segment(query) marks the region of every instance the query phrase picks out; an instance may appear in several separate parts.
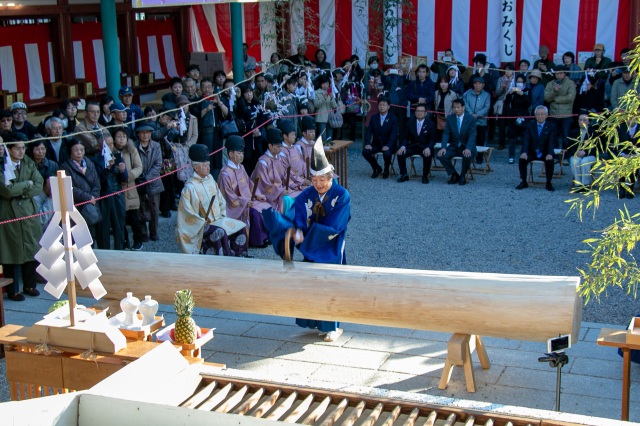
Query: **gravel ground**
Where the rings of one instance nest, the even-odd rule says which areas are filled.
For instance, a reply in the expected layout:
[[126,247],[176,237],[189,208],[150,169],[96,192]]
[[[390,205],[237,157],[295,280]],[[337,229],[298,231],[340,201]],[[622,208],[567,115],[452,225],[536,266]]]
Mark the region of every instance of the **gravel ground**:
[[[574,213],[568,214],[569,206],[565,201],[575,196],[569,193],[571,182],[569,166],[564,167],[565,175],[553,180],[556,191],[552,193],[540,186],[518,191],[514,188],[519,182],[517,165],[508,165],[506,151],[495,150],[491,163],[494,172],[478,177],[463,187],[447,184],[448,177],[444,171],[434,171],[429,185],[423,185],[419,178],[403,183],[396,183],[397,177],[370,179],[371,168],[360,155],[360,141],[349,148],[349,188],[352,198],[352,217],[347,234],[346,249],[348,263],[355,265],[437,270],[570,276],[578,276],[577,269],[588,261],[588,255],[577,252],[587,247],[581,242],[609,224],[625,204],[633,213],[640,200],[618,200],[615,193],[603,193],[601,205],[595,219],[589,213],[581,223]],[[583,321],[624,325],[639,311],[638,303],[619,289],[612,289],[600,302],[592,301],[583,308]],[[171,219],[160,219],[160,241],[146,244],[144,250],[176,252],[174,232],[176,212]],[[270,246],[265,249],[251,249],[250,254],[257,258],[278,259]],[[421,161],[417,160],[417,170],[421,173]]]

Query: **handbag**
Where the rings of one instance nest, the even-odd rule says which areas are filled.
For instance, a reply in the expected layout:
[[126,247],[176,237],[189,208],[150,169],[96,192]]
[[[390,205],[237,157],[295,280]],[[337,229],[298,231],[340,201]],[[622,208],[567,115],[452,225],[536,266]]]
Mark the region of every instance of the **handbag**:
[[80,212],[85,221],[88,226],[94,225],[102,221],[102,217],[101,212],[98,206],[90,203],[86,203],[81,207]]
[[138,195],[141,197],[147,195],[148,193],[148,185],[140,185],[147,182],[146,178],[143,173],[137,178],[135,180],[135,185],[136,183]]
[[239,134],[239,130],[236,121],[233,119],[229,119],[221,122],[220,125],[223,138],[226,138],[232,135],[236,135]]
[[341,113],[336,110],[335,110],[328,113],[328,123],[331,128],[336,129],[342,128],[343,124],[343,118]]
[[437,130],[444,130],[446,126],[446,117],[443,115],[438,114],[436,117]]
[[161,169],[161,174],[166,174],[172,172],[176,170],[176,163],[174,158],[166,158],[168,159],[163,159],[163,161]]
[[148,195],[140,196],[140,206],[138,210],[138,216],[141,221],[146,222],[150,222],[152,217],[151,210],[151,201]]

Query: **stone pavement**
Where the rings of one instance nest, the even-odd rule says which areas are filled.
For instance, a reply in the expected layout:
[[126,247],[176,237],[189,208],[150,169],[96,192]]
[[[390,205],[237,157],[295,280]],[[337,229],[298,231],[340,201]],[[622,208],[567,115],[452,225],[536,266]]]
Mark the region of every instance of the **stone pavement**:
[[[344,333],[335,343],[324,343],[317,332],[296,327],[292,318],[266,316],[196,308],[194,317],[198,325],[209,328],[215,327],[215,338],[202,350],[206,361],[226,364],[231,374],[233,369],[255,373],[257,378],[283,382],[306,382],[353,385],[412,392],[444,397],[552,410],[555,402],[556,370],[537,360],[546,350],[545,343],[488,338],[484,340],[492,364],[490,369],[482,370],[474,353],[473,357],[477,392],[467,393],[462,370],[455,366],[449,388],[440,391],[437,386],[446,356],[447,342],[450,335],[425,331],[369,326],[343,323]],[[614,349],[597,346],[595,342],[601,328],[623,328],[619,326],[582,322],[579,341],[567,351],[570,361],[562,370],[561,408],[564,412],[615,419],[620,419],[622,360]],[[4,301],[7,323],[29,325],[36,322],[54,301],[48,294],[29,299],[25,302]],[[630,421],[640,421],[640,366],[634,364],[632,368],[631,403]],[[0,364],[0,402],[9,400],[3,360]],[[168,325],[176,320],[171,306],[161,305]],[[79,301],[90,305],[92,300]]]

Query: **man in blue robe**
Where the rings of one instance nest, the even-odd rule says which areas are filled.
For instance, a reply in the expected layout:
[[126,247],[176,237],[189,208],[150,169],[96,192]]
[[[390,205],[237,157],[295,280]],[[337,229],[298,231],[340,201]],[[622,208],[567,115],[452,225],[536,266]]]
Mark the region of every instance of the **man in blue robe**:
[[[296,199],[291,209],[283,215],[271,209],[262,212],[275,251],[280,257],[284,255],[285,236],[288,229],[296,229],[292,239],[304,257],[305,261],[323,263],[346,264],[344,245],[347,226],[350,219],[350,194],[346,189],[333,181],[333,166],[328,163],[324,150],[321,137],[314,144],[310,167],[312,185],[301,192]],[[338,322],[303,319],[297,318],[296,325],[303,327],[317,329],[326,334],[323,339],[330,342],[336,340],[342,333]]]

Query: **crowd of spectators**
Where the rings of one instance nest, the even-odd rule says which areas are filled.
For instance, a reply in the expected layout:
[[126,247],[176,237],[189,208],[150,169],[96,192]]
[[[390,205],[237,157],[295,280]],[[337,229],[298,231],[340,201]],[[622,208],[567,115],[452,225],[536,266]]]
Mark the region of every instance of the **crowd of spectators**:
[[[372,166],[372,177],[388,178],[391,161],[398,160],[401,173],[399,182],[406,182],[406,159],[419,153],[425,161],[422,183],[429,183],[428,173],[433,157],[440,158],[451,176],[450,183],[465,184],[464,167],[484,161],[477,148],[492,143],[496,132],[498,149],[509,148],[508,162],[515,164],[518,141],[525,142],[519,161],[537,135],[533,132],[537,118],[544,113],[551,137],[544,149],[546,162],[554,160],[554,149],[566,149],[577,185],[588,186],[594,154],[576,149],[573,142],[596,132],[589,123],[588,113],[618,108],[623,95],[638,88],[630,68],[629,48],[620,50],[620,63],[607,58],[603,44],[596,43],[593,56],[580,68],[572,51],[564,53],[562,64],[554,64],[545,45],[539,48],[539,59],[531,66],[529,60],[495,66],[480,52],[467,67],[449,50],[430,66],[421,62],[409,68],[406,63],[382,64],[378,55],[367,56],[364,70],[356,54],[338,64],[329,64],[325,50],[317,49],[312,60],[308,59],[306,44],[297,45],[295,54],[285,58],[275,51],[267,63],[260,63],[248,54],[248,45],[243,46],[244,81],[236,86],[222,70],[203,77],[197,64],[188,66],[185,77],[170,79],[160,109],[135,105],[133,88],[123,85],[116,100],[107,94],[98,101],[65,100],[39,123],[29,123],[27,105],[18,101],[7,110],[0,110],[0,136],[8,145],[8,155],[23,142],[27,155],[11,157],[14,164],[29,164],[44,181],[43,185],[29,178],[19,196],[8,189],[16,183],[0,182],[0,203],[13,203],[16,198],[33,200],[34,213],[51,211],[51,195],[47,180],[60,169],[72,177],[76,202],[87,202],[101,213],[97,220],[83,205],[97,248],[142,250],[145,243],[157,239],[158,216],[172,217],[184,185],[194,175],[188,149],[197,143],[206,146],[211,175],[216,179],[229,160],[223,144],[232,135],[242,136],[243,162],[248,177],[254,175],[259,159],[277,144],[266,133],[285,119],[284,147],[291,149],[298,140],[301,153],[314,135],[328,142],[339,139],[355,140],[359,120],[365,120],[363,155]],[[464,156],[462,175],[458,175],[449,162],[453,155]],[[634,138],[636,123],[627,123],[620,136]],[[50,214],[38,218],[39,229],[46,227]],[[384,168],[377,164],[377,152],[383,153]],[[25,282],[24,290],[33,294],[31,281]],[[621,190],[620,197],[634,196],[632,191]],[[310,115],[314,121],[300,119]]]

